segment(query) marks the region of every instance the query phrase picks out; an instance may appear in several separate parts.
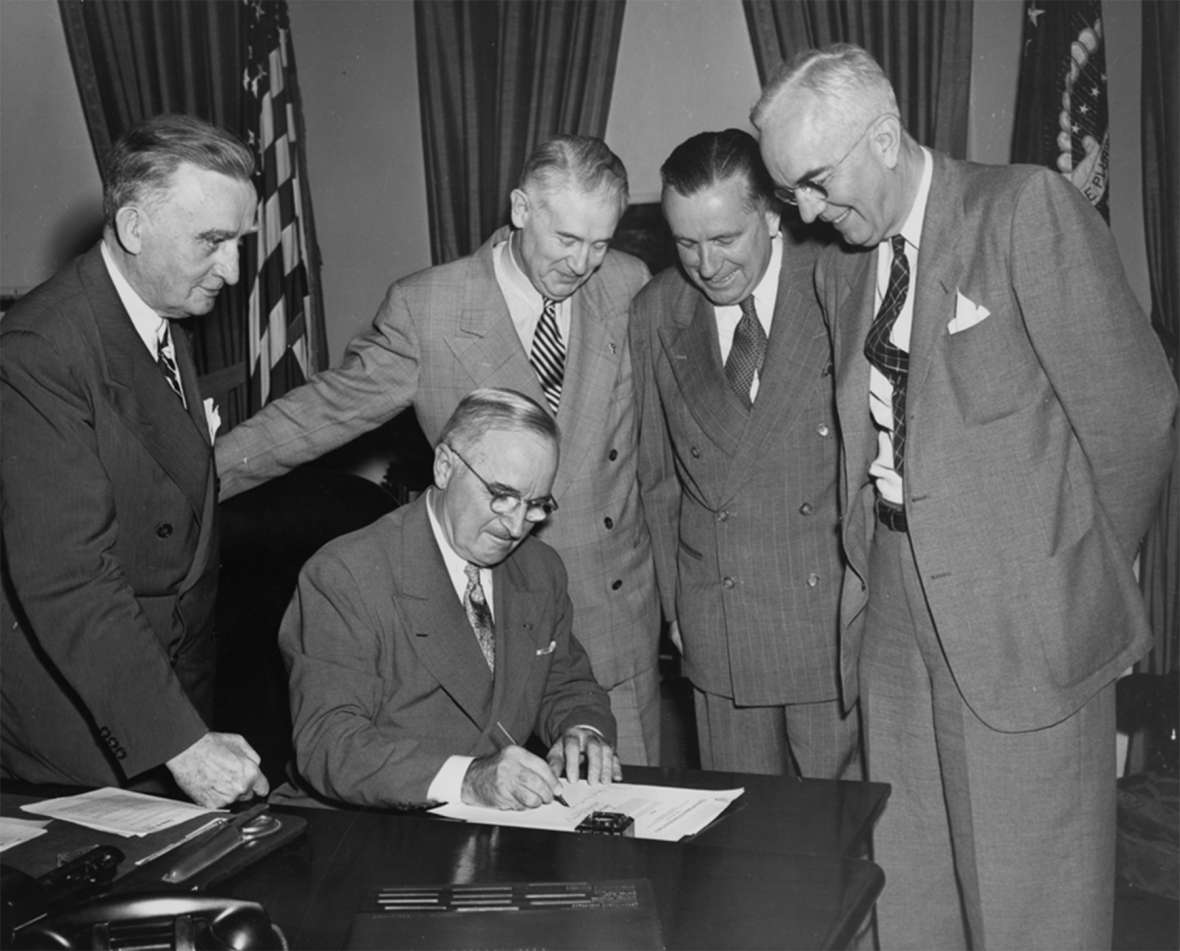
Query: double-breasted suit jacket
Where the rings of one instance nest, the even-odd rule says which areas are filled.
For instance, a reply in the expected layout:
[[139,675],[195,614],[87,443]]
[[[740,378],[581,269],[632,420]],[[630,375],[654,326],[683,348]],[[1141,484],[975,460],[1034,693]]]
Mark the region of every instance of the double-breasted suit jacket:
[[632,343],[638,394],[641,401],[640,478],[665,610],[680,623],[686,674],[696,687],[746,705],[774,705],[836,699],[838,690],[836,621],[842,572],[836,514],[837,440],[831,371],[830,341],[814,294],[813,275],[817,244],[793,242],[786,232],[774,315],[755,403],[749,411],[728,383],[721,360],[714,306],[675,266],[662,272],[639,294],[633,306]]
[[[1066,717],[1147,650],[1150,635],[1132,564],[1174,454],[1176,391],[1160,346],[1124,278],[1109,230],[1076,189],[1059,174],[1027,166],[991,167],[962,163],[934,153],[933,176],[918,256],[906,407],[905,488],[910,542],[938,635],[962,696],[979,718],[996,730],[1019,731],[1045,727]],[[867,601],[868,554],[874,529],[873,488],[866,473],[878,446],[868,408],[869,366],[862,349],[873,314],[876,253],[834,250],[820,260],[816,279],[834,339],[838,411],[845,449],[841,488],[845,509],[843,536],[849,567],[842,603],[842,666],[847,696],[855,696],[856,666]]]
[[612,745],[616,731],[605,692],[594,682],[586,655],[571,633],[572,614],[562,562],[550,548],[530,537],[493,571],[496,670],[493,678],[452,584],[429,525],[425,497],[327,545],[304,566],[293,601],[283,620],[279,640],[289,672],[297,765],[302,776],[319,794],[351,803],[387,805],[424,803],[431,780],[450,755],[492,755],[507,742],[502,729],[522,742],[535,733],[547,747],[572,725],[595,726]]
[[18,303],[0,326],[0,378],[4,425],[0,463],[4,560],[2,612],[3,677],[3,773],[32,781],[99,785],[119,783],[165,761],[194,743],[207,729],[214,659],[212,626],[217,574],[216,490],[210,432],[185,334],[174,329],[173,340],[189,411],[167,384],[122,305],[96,245]]
[[[217,442],[217,460],[226,497],[309,460],[372,429],[412,404],[425,434],[433,443],[459,400],[474,388],[495,386],[516,389],[545,406],[545,397],[514,327],[494,273],[492,248],[509,234],[502,228],[472,256],[420,272],[391,285],[369,331],[351,342],[342,364],[271,404]],[[649,275],[641,261],[611,250],[597,272],[573,296],[563,394],[557,418],[561,433],[559,466],[552,491],[561,508],[537,534],[565,560],[575,612],[575,631],[590,657],[597,680],[608,688],[648,670],[654,677],[659,616],[648,533],[641,514],[636,476],[635,413],[627,333],[628,305]]]

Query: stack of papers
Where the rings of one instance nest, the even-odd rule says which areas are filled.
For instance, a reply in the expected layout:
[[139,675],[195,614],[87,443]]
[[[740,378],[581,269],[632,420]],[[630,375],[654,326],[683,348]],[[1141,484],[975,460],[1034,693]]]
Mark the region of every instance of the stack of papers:
[[585,780],[562,784],[561,793],[569,803],[568,807],[555,802],[531,810],[513,811],[449,803],[430,810],[433,814],[469,822],[560,831],[574,831],[579,823],[592,812],[621,812],[634,820],[634,838],[675,841],[699,832],[715,819],[735,800],[745,792],[743,788],[724,790],[705,790],[666,786],[652,786],[621,783],[591,786]]
[[192,804],[112,787],[108,787],[76,795],[57,798],[22,806],[22,811],[55,819],[60,819],[100,831],[123,836],[140,837],[173,827],[196,817],[218,812]]
[[44,834],[46,825],[48,820],[29,820],[16,818],[0,817],[0,852]]

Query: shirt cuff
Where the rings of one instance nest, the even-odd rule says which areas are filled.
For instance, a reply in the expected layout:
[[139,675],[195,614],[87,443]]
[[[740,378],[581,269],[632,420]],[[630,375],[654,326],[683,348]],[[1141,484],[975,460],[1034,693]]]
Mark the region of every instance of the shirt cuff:
[[474,758],[470,756],[452,755],[446,760],[433,779],[427,791],[427,799],[438,802],[461,803],[463,779]]

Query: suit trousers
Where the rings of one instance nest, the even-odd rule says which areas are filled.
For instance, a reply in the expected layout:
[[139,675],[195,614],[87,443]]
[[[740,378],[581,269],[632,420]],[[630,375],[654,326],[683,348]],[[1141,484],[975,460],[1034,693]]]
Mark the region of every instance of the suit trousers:
[[922,590],[908,535],[877,526],[869,563],[870,599],[858,675],[869,779],[892,784],[892,794],[874,833],[874,858],[886,875],[886,885],[876,910],[881,949],[1109,949],[1112,937],[1115,833],[1114,683],[1105,687],[1072,716],[1044,729],[1008,734],[991,729],[973,714],[957,689]]
[[738,706],[731,698],[706,692],[694,687],[694,701],[701,765],[702,769],[799,776],[804,778],[858,780],[862,778],[857,711],[844,715],[839,700],[766,706]]
[[658,669],[652,667],[608,689],[609,703],[617,725],[616,753],[623,764],[660,766],[660,698]]

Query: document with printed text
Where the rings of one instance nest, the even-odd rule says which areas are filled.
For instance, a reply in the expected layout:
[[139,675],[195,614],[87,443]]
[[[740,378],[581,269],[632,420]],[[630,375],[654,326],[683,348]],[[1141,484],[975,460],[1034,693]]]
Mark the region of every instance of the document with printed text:
[[126,836],[143,836],[172,827],[200,815],[210,814],[214,811],[192,804],[112,787],[105,787],[77,795],[46,800],[22,806],[22,811],[55,819],[60,819],[100,831]]

